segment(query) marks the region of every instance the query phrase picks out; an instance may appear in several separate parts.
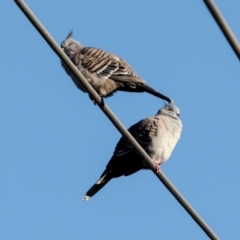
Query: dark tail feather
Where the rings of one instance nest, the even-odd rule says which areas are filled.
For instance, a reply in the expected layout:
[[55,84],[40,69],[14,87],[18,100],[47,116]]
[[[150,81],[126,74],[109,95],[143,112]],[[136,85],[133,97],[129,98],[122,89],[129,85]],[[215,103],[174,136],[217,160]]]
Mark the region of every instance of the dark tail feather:
[[162,94],[156,91],[152,88],[147,85],[139,85],[139,88],[140,86],[143,90],[144,91],[149,93],[164,100],[168,101],[169,105],[170,103],[172,104],[174,103],[173,100]]
[[87,201],[93,196],[102,188],[109,182],[112,178],[108,172],[104,172],[101,176],[99,180],[88,190],[83,199],[83,200]]

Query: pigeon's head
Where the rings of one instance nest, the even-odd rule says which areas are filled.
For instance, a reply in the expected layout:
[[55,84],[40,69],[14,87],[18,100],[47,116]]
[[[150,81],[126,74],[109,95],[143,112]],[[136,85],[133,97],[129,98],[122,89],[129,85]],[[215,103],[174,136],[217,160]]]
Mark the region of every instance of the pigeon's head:
[[177,118],[180,116],[180,110],[176,105],[172,104],[167,104],[169,105],[166,105],[162,108],[159,110],[157,114],[162,114],[171,116]]
[[80,43],[72,38],[73,32],[74,31],[71,31],[66,38],[61,44],[61,47],[63,50],[67,55],[71,55],[82,49],[83,47]]

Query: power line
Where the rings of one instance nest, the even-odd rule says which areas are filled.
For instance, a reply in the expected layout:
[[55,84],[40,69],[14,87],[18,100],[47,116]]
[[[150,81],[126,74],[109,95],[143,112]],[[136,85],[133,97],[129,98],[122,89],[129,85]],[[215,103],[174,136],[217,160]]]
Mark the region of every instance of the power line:
[[22,0],[15,0],[15,2],[25,15],[46,41],[52,49],[60,58],[74,74],[84,87],[86,90],[93,98],[100,108],[105,114],[122,135],[131,143],[135,150],[141,157],[149,166],[150,168],[158,178],[172,194],[176,199],[189,214],[204,232],[208,235],[210,239],[216,240],[219,239],[213,231],[181,194],[175,187],[167,178],[162,171],[156,173],[155,168],[155,164],[151,160],[151,159],[148,155],[137,142],[122,124],[106,104],[102,100],[96,92],[71,61],[59,46],[30,9]]
[[225,36],[230,45],[236,54],[240,61],[240,45],[238,42],[238,41],[228,25],[221,13],[215,4],[213,0],[204,0],[205,4],[220,28],[222,32]]

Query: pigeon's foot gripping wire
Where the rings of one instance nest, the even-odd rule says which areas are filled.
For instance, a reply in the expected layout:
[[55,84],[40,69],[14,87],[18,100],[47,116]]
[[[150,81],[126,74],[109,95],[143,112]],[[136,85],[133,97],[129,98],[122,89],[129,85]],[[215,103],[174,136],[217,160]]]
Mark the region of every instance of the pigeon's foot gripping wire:
[[156,173],[160,172],[160,166],[155,160],[154,163],[156,167],[155,169],[156,171]]

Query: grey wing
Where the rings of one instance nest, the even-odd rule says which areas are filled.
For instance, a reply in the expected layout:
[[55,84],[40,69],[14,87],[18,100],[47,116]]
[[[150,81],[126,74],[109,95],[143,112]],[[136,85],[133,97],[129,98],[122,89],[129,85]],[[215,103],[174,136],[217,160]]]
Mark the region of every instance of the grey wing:
[[130,66],[127,62],[120,58],[112,54],[106,52],[100,49],[95,48],[91,47],[86,47],[82,49],[81,54],[81,64],[83,68],[88,70],[91,74],[92,73],[96,74],[99,78],[108,79],[108,78],[113,80],[125,82],[140,83],[144,84],[146,82],[145,81],[138,77],[136,73]]
[[[129,128],[128,130],[136,140],[142,147],[142,148],[146,150],[150,143],[152,138],[156,135],[157,128],[156,123],[157,119],[154,117],[150,117],[140,121]],[[131,144],[123,137],[121,137],[121,138],[117,144],[114,153],[115,156],[121,156],[126,154],[127,153],[134,151],[134,150]]]

